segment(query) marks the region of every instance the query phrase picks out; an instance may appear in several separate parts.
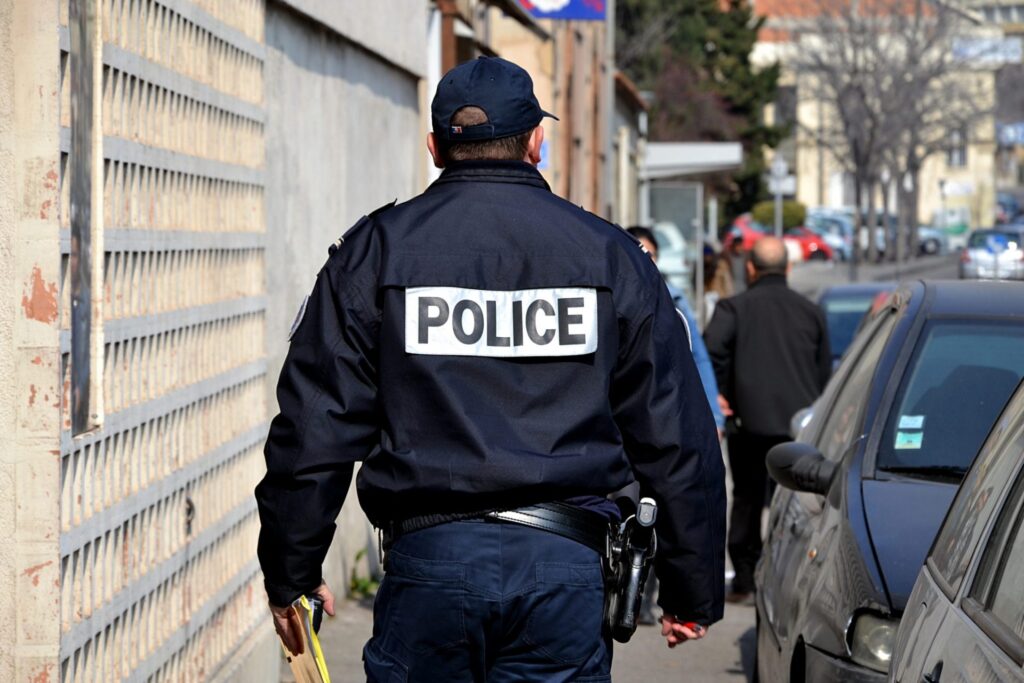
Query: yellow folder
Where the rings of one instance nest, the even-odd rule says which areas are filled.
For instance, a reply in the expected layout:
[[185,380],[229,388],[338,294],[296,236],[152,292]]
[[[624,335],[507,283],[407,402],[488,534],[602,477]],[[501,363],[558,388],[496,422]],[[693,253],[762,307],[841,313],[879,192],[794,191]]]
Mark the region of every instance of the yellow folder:
[[282,648],[297,683],[330,683],[330,678],[317,633],[313,624],[313,608],[306,596],[302,596],[292,603],[292,607],[296,612],[302,625],[302,633],[304,640],[304,652],[300,655],[292,655],[282,643]]

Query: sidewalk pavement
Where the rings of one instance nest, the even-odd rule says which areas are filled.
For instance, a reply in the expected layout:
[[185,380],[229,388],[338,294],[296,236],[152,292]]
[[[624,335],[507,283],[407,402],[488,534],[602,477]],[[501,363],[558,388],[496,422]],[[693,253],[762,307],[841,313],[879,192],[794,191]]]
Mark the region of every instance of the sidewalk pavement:
[[[616,644],[613,662],[613,682],[618,683],[662,683],[692,681],[707,683],[740,683],[751,680],[755,649],[754,607],[727,605],[724,620],[714,625],[702,641],[668,649],[658,627],[641,627],[628,645]],[[372,614],[368,604],[342,600],[335,618],[325,618],[320,637],[333,683],[349,683],[365,680],[361,659],[361,649],[370,636],[372,628]],[[281,683],[293,683],[294,679],[282,658]]]

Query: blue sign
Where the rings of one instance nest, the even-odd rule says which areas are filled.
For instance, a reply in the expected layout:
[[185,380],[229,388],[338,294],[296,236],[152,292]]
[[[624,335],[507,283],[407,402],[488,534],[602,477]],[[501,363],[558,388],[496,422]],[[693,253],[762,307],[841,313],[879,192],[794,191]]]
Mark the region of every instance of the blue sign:
[[549,157],[550,153],[550,147],[549,142],[546,138],[542,143],[541,152],[541,160],[537,167],[540,170],[546,170],[550,168],[550,161]]
[[535,17],[545,19],[594,20],[603,21],[606,16],[606,0],[520,0],[523,7]]
[[997,136],[1000,144],[1005,146],[1024,145],[1024,122],[1019,122],[1008,124],[1001,124],[997,125]]

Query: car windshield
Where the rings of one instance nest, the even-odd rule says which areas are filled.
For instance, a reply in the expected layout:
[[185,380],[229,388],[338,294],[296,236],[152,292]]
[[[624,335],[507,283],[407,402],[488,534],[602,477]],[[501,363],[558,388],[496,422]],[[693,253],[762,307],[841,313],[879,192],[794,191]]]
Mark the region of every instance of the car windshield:
[[959,477],[966,472],[1003,407],[1024,375],[1024,321],[937,320],[928,324],[903,381],[880,444],[877,463],[879,469],[916,476]]
[[875,294],[859,294],[855,296],[848,296],[826,297],[821,304],[825,314],[828,328],[831,351],[834,357],[841,357],[852,342],[861,320],[875,298]]
[[1013,231],[987,230],[979,230],[972,233],[969,238],[968,247],[972,249],[983,249],[994,252],[998,251],[1013,250],[1020,248],[1022,238],[1021,233]]

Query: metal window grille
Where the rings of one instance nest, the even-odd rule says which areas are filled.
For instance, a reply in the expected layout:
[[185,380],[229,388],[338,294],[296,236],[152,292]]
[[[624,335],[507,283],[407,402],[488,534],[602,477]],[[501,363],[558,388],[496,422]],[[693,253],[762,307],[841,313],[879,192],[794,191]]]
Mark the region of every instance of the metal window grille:
[[70,0],[61,0],[62,239],[61,338],[65,393],[61,455],[60,680],[65,683],[84,681],[215,681],[246,637],[264,618],[262,588],[254,553],[258,522],[251,492],[262,471],[261,445],[267,429],[265,338],[263,0],[73,0],[95,11],[102,40],[102,76],[74,87],[91,87],[102,116],[102,163],[95,165],[89,181],[102,186],[102,227],[102,248],[93,254],[92,268],[101,268],[102,371],[93,374],[104,411],[102,427],[80,434],[72,431],[70,414],[73,368],[71,192],[76,167],[71,131],[82,111],[72,111]]

